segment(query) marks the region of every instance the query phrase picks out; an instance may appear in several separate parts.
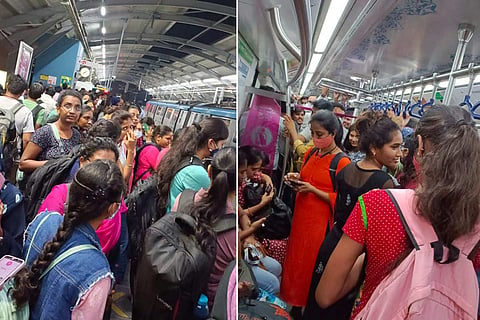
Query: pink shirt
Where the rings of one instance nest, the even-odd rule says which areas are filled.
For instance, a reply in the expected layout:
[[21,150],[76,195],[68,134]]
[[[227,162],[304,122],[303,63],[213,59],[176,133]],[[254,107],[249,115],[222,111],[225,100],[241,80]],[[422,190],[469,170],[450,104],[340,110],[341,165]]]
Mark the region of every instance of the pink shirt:
[[133,181],[136,182],[139,178],[141,176],[140,180],[145,180],[151,176],[151,171],[157,171],[157,159],[161,151],[154,145],[152,143],[150,146],[146,146],[140,153],[138,157],[138,161],[137,170]]
[[[213,268],[209,278],[207,292],[206,294],[208,298],[210,310],[213,305],[215,296],[219,283],[228,264],[236,258],[236,230],[233,229],[222,233],[217,236],[217,245],[216,256]],[[207,194],[206,190],[202,188],[195,195],[194,202],[198,202]],[[227,201],[227,206],[225,214],[235,214],[235,210],[230,201]],[[172,210],[174,213],[177,209],[181,193],[175,200]]]
[[158,155],[156,161],[155,168],[158,168],[159,165],[164,156],[166,155],[169,149],[170,148],[165,148],[161,150]]
[[[107,255],[111,249],[115,246],[120,236],[121,226],[121,214],[128,210],[122,198],[122,203],[119,211],[112,220],[104,220],[100,225],[96,231],[96,233],[99,239],[103,252]],[[51,191],[42,203],[37,214],[39,214],[47,210],[51,212],[57,212],[64,216],[67,193],[67,184],[59,184],[61,185],[54,186]]]
[[102,320],[106,304],[107,299],[111,289],[111,279],[107,277],[102,279],[97,282],[84,294],[80,300],[79,304],[73,309],[72,314],[72,320]]

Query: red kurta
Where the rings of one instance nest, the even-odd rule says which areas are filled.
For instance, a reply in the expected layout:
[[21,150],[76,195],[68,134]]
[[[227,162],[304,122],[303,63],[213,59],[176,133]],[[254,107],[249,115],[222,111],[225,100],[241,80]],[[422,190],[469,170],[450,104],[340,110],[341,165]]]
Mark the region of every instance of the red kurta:
[[[330,203],[325,202],[312,193],[298,193],[297,195],[291,231],[289,239],[282,277],[281,289],[280,291],[282,299],[286,302],[294,306],[305,306],[306,304],[313,270],[318,252],[325,236],[328,224],[333,218],[333,209],[336,197],[336,193],[334,193],[329,171],[330,164],[336,154],[330,154],[322,157],[318,154],[311,157],[306,164],[304,162],[300,174],[301,180],[308,182],[316,188],[329,194],[330,199]],[[337,169],[337,173],[350,163],[349,158],[344,158],[339,161]],[[306,154],[310,154],[308,150]]]

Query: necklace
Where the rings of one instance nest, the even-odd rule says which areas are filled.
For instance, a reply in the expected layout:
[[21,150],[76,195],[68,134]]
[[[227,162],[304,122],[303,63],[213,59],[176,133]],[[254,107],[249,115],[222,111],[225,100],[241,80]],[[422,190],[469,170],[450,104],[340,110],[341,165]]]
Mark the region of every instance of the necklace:
[[321,157],[323,157],[329,154],[330,154],[337,149],[337,148],[336,144],[332,149],[324,153],[321,153]]

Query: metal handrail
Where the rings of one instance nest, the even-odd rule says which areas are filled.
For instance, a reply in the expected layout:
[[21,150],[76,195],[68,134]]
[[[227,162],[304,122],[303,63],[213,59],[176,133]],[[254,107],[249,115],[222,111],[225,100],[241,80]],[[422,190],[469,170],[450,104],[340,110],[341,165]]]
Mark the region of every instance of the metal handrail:
[[301,61],[301,55],[300,50],[288,37],[280,21],[280,15],[278,6],[268,10],[270,14],[270,16],[272,23],[273,30],[281,43],[285,46],[290,53],[299,61]]

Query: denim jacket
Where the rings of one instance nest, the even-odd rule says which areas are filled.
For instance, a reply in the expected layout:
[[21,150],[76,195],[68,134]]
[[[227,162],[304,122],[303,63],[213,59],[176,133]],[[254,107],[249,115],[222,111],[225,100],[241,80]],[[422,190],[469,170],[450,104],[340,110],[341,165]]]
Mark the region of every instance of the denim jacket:
[[[95,246],[98,250],[87,250],[75,253],[59,263],[45,275],[41,282],[41,288],[39,296],[31,312],[31,319],[70,319],[73,310],[79,303],[82,296],[99,280],[108,277],[113,278],[107,259],[101,250],[100,244],[94,229],[88,224],[83,224],[74,229],[72,235],[61,247],[55,257],[67,250],[77,245],[88,244]],[[23,255],[29,269],[42,250],[44,244],[53,238],[63,220],[63,216],[55,212],[49,212],[45,211],[34,219],[25,232],[24,250]]]

